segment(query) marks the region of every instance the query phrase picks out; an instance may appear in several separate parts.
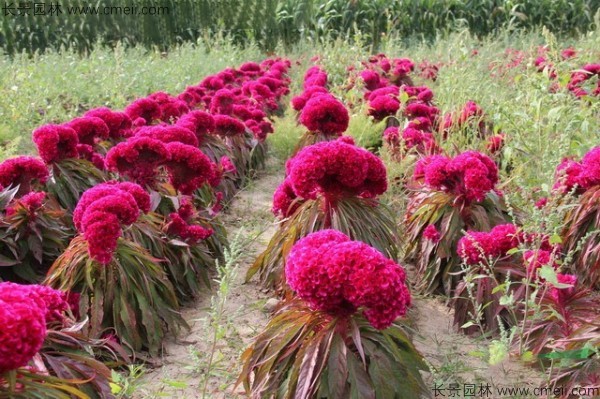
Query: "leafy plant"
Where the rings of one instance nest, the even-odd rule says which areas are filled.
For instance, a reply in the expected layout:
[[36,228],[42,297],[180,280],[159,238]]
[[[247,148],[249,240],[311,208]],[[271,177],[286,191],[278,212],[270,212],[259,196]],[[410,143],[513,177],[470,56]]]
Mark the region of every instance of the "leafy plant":
[[242,355],[243,368],[237,384],[242,384],[249,395],[260,397],[289,398],[295,397],[310,398],[359,398],[415,398],[426,396],[426,388],[419,372],[428,369],[401,324],[395,324],[383,331],[377,331],[361,316],[343,317],[334,317],[326,313],[311,310],[302,301],[295,299],[287,302],[280,307],[265,329]]
[[71,158],[52,164],[52,177],[47,183],[47,189],[58,201],[63,208],[72,212],[75,208],[79,199],[83,192],[92,187],[107,180],[106,175],[89,161],[84,159]]
[[90,321],[85,330],[91,338],[100,338],[109,335],[112,329],[117,338],[128,344],[136,351],[147,349],[153,355],[157,355],[161,350],[163,338],[167,331],[177,332],[180,326],[187,326],[178,311],[179,306],[175,292],[165,273],[157,264],[159,260],[154,258],[139,245],[119,237],[117,249],[110,263],[104,266],[91,259],[88,253],[88,245],[82,236],[77,236],[71,242],[66,250],[54,263],[48,273],[45,283],[57,289],[80,293],[80,313],[89,317]]

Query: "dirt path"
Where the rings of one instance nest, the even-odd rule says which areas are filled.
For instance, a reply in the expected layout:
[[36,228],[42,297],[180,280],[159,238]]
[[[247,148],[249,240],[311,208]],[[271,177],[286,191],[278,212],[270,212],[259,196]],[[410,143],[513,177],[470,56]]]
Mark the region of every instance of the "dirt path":
[[[231,240],[237,234],[248,240],[255,238],[242,250],[243,254],[237,266],[230,269],[223,285],[215,284],[212,298],[208,293],[194,305],[184,309],[183,315],[191,327],[190,333],[165,342],[165,355],[162,359],[162,367],[147,372],[137,383],[134,398],[174,398],[183,399],[206,398],[212,399],[245,397],[240,389],[232,391],[240,368],[239,356],[255,335],[267,324],[270,295],[262,290],[255,282],[243,284],[243,277],[256,256],[264,249],[275,230],[271,209],[272,193],[283,178],[281,165],[271,164],[255,181],[238,193],[223,218]],[[452,316],[439,300],[428,298],[416,298],[411,315],[416,332],[413,339],[417,347],[436,371],[426,377],[428,386],[433,389],[434,383],[441,383],[447,388],[451,382],[460,384],[461,397],[464,384],[475,384],[488,383],[494,386],[537,386],[541,380],[541,374],[510,359],[494,366],[489,365],[484,354],[487,343],[469,338],[455,332],[452,323]],[[203,391],[207,376],[209,377],[204,398]],[[212,366],[208,367],[213,353]],[[214,309],[222,309],[215,313]]]

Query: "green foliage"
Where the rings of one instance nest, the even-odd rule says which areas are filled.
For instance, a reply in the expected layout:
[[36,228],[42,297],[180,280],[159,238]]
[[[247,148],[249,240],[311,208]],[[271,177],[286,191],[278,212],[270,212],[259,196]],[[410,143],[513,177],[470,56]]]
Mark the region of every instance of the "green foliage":
[[[329,0],[325,1],[303,0],[233,0],[224,1],[204,0],[167,0],[156,3],[149,3],[143,0],[132,0],[126,5],[138,7],[132,16],[109,8],[115,4],[102,0],[91,3],[78,0],[63,0],[61,4],[61,14],[51,16],[29,15],[4,17],[0,26],[0,46],[9,54],[42,51],[48,48],[73,48],[79,51],[88,51],[100,43],[111,44],[122,42],[132,45],[139,44],[163,50],[186,41],[209,44],[223,34],[235,44],[258,43],[263,50],[273,51],[279,42],[289,47],[303,39],[313,40],[343,38],[359,35],[375,49],[386,36],[437,38],[439,33],[467,27],[474,35],[483,36],[504,29],[529,29],[547,25],[559,32],[572,33],[589,29],[594,23],[594,15],[600,4],[597,0],[518,0],[446,0],[442,1],[420,0],[399,1],[371,0]],[[69,11],[74,7],[92,7],[97,10],[82,13]]]

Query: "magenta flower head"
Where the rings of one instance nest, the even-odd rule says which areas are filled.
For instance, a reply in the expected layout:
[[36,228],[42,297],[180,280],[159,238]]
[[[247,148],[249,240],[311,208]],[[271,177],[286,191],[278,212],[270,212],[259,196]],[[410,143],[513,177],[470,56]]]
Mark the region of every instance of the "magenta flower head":
[[49,176],[49,172],[46,166],[40,159],[27,156],[20,156],[18,157],[9,159],[0,163],[0,186],[6,188],[20,186],[16,196],[19,197],[28,193],[32,190],[32,186],[36,184],[45,184]]
[[176,124],[178,126],[180,126],[190,130],[195,134],[199,142],[202,143],[204,137],[208,134],[214,131],[215,127],[215,122],[214,117],[210,114],[204,111],[196,110],[188,113],[179,118]]
[[198,140],[195,134],[191,130],[179,125],[157,125],[155,126],[146,126],[141,128],[136,132],[135,137],[149,137],[153,139],[158,140],[164,143],[177,142],[184,144],[195,146],[198,146]]
[[489,258],[495,258],[507,255],[508,251],[517,247],[522,240],[522,235],[517,231],[517,227],[512,224],[503,224],[495,227],[489,232],[482,232],[468,231],[459,241],[457,247],[457,252],[465,261],[468,265],[475,265]]
[[157,172],[157,168],[165,162],[169,157],[169,153],[163,142],[149,137],[135,137],[118,144],[109,150],[106,157],[106,165],[109,170],[115,171],[123,175],[140,184],[151,184]]
[[26,366],[42,347],[46,334],[46,304],[39,298],[35,298],[31,293],[31,289],[26,286],[10,283],[0,283],[0,323],[1,327],[0,332],[0,374]]
[[387,95],[380,95],[370,99],[369,104],[368,114],[373,117],[376,121],[380,121],[384,119],[389,116],[392,116],[396,114],[400,107],[400,102],[397,98]]
[[285,268],[286,279],[290,287],[313,309],[327,312],[335,316],[345,317],[361,310],[369,322],[377,329],[384,329],[390,326],[396,318],[405,315],[411,302],[411,296],[405,284],[406,275],[403,268],[363,242],[352,241],[346,235],[334,230],[323,230],[311,234],[297,242],[289,253]]
[[498,170],[495,162],[485,155],[474,151],[467,151],[452,159],[439,155],[426,157],[419,161],[415,168],[414,180],[424,179],[425,184],[432,189],[448,192],[463,198],[468,202],[483,200],[487,193],[495,189],[495,185],[498,181]]
[[147,212],[150,207],[150,197],[142,188],[131,183],[122,183],[110,182],[95,186],[83,193],[73,213],[73,221],[78,231],[83,234],[88,244],[88,251],[91,258],[103,264],[108,264],[112,260],[113,254],[117,247],[118,239],[122,235],[121,226],[133,224],[138,218],[141,212]]
[[319,132],[326,135],[340,135],[347,130],[349,123],[349,114],[347,109],[341,102],[331,95],[320,95],[312,98],[307,101],[300,115],[299,121],[312,132]]
[[191,194],[197,189],[210,180],[214,173],[214,166],[207,156],[198,148],[177,142],[167,143],[166,148],[169,153],[169,160],[165,163],[169,176],[171,184],[180,192],[185,195]]
[[214,133],[220,136],[227,137],[231,137],[241,135],[247,130],[243,122],[236,118],[226,115],[214,115],[214,119],[215,125]]
[[76,118],[65,124],[68,127],[72,128],[77,134],[79,144],[83,144],[93,146],[97,140],[100,141],[107,139],[109,136],[109,129],[105,122],[102,119],[94,117],[79,117],[81,118]]
[[213,96],[210,105],[210,112],[213,114],[219,114],[230,115],[233,111],[233,106],[236,101],[236,96],[231,90],[227,89],[221,89],[216,92]]
[[293,109],[297,111],[301,111],[304,107],[307,101],[314,96],[321,94],[330,94],[326,88],[319,86],[311,86],[306,89],[299,95],[293,98],[291,102]]
[[364,149],[339,139],[335,141],[318,143],[304,148],[293,158],[289,160],[287,166],[288,178],[296,196],[306,199],[314,199],[319,195],[323,195],[332,200],[344,197],[355,196],[366,198],[374,198],[384,193],[387,189],[386,169],[381,160],[376,156]]
[[113,139],[117,139],[130,136],[131,134],[132,121],[130,117],[123,112],[113,111],[106,107],[101,107],[87,111],[84,116],[97,117],[103,120],[109,128],[109,136]]
[[33,141],[37,148],[40,157],[48,164],[55,163],[68,158],[74,158],[78,157],[77,146],[79,143],[77,132],[70,127],[62,125],[49,124],[37,128],[33,133]]
[[144,118],[145,124],[149,125],[158,120],[162,119],[162,111],[160,106],[158,102],[150,98],[141,98],[134,101],[129,105],[125,108],[124,113],[133,121],[139,118]]

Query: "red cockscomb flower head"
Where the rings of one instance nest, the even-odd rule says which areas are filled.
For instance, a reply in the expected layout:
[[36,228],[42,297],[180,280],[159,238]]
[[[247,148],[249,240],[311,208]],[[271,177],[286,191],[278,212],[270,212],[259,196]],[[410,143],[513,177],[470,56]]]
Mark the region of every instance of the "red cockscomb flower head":
[[89,145],[85,144],[78,144],[77,149],[79,156],[79,158],[84,159],[89,161],[97,168],[101,170],[105,170],[105,164],[104,157],[98,153],[94,151],[93,147]]
[[472,101],[468,101],[464,106],[458,119],[458,123],[462,125],[474,118],[481,118],[484,114],[483,109],[476,103]]
[[237,171],[236,167],[233,163],[230,158],[226,156],[222,156],[220,159],[220,164],[223,170],[227,173],[236,173]]
[[360,74],[360,76],[364,82],[364,86],[366,90],[371,91],[387,86],[387,81],[381,77],[378,73],[372,70],[363,70]]
[[293,109],[297,111],[301,111],[304,107],[307,101],[313,97],[320,94],[324,94],[329,95],[329,93],[327,89],[323,87],[319,86],[312,86],[307,88],[299,95],[293,98],[292,98],[291,102]]
[[441,238],[441,234],[433,224],[429,224],[424,230],[423,233],[423,237],[426,239],[435,243],[439,242]]
[[118,244],[118,240],[122,233],[120,225],[116,216],[109,212],[96,211],[94,212],[86,212],[83,218],[82,222],[85,226],[84,237],[88,244],[88,252],[91,258],[105,265],[111,262]]
[[404,109],[404,114],[409,118],[413,118],[422,117],[426,118],[430,120],[434,120],[439,113],[439,109],[436,107],[427,105],[423,103],[414,102],[407,105]]
[[548,197],[543,197],[536,201],[534,205],[537,209],[543,209],[548,203]]
[[579,193],[585,191],[585,186],[584,171],[582,164],[572,159],[566,158],[556,167],[555,178],[556,181],[553,187],[553,189],[563,193],[570,192],[577,185]]
[[576,292],[577,280],[578,282],[577,276],[568,274],[557,273],[557,280],[559,284],[569,285],[571,287],[558,287],[552,286],[549,293],[551,298],[559,305],[564,305],[568,298],[572,296]]
[[146,98],[153,100],[158,103],[160,108],[161,118],[162,121],[169,123],[178,119],[182,115],[190,111],[190,110],[186,102],[172,96],[167,93],[159,91],[151,94]]
[[198,140],[195,134],[190,129],[177,125],[158,125],[156,126],[149,126],[140,128],[136,133],[135,137],[149,137],[160,141],[164,143],[177,142],[193,146],[198,146]]
[[210,180],[214,172],[213,165],[207,156],[203,153],[198,148],[176,142],[167,143],[166,147],[169,153],[169,160],[165,163],[169,176],[171,184],[180,192],[185,195],[191,194],[197,189]]
[[570,47],[561,51],[561,57],[566,60],[572,58],[574,58],[577,54],[576,50],[574,48]]
[[540,279],[538,275],[538,270],[543,266],[551,266],[556,270],[559,266],[555,261],[554,255],[549,251],[540,249],[536,250],[529,250],[524,252],[523,257],[524,262],[527,272],[528,276],[533,279]]
[[77,133],[79,144],[83,144],[93,146],[98,138],[99,141],[109,138],[109,129],[104,120],[96,117],[79,117],[81,118],[76,118],[67,123],[66,126],[72,128]]
[[503,134],[497,134],[493,136],[492,136],[488,139],[486,147],[491,154],[495,154],[501,150],[504,144],[505,135]]
[[593,186],[600,185],[600,146],[593,148],[585,154],[581,161],[581,164],[583,168],[582,175],[581,174],[582,179],[581,183],[586,189]]
[[230,115],[233,111],[233,106],[236,101],[236,96],[231,90],[225,89],[221,89],[216,92],[213,96],[210,105],[210,112],[213,114],[217,114]]
[[485,232],[468,231],[459,241],[457,245],[457,252],[462,259],[469,265],[475,265],[485,261],[489,257],[493,257],[496,251],[493,238],[490,234]]
[[397,77],[404,77],[414,70],[414,64],[411,60],[406,58],[396,59],[392,60],[393,67],[392,74]]
[[62,321],[64,318],[64,313],[70,309],[70,305],[67,301],[67,294],[62,291],[54,289],[48,286],[34,284],[25,286],[30,290],[30,296],[34,296],[40,299],[45,305],[46,310],[45,315],[46,324],[55,321]]
[[328,312],[336,316],[345,317],[363,308],[366,319],[377,329],[384,329],[390,326],[397,317],[405,315],[411,301],[410,294],[405,284],[405,274],[403,268],[363,242],[351,241],[345,234],[332,230],[324,230],[312,234],[298,241],[291,250],[285,268],[286,279],[291,288],[314,309]]
[[40,157],[48,164],[55,163],[67,158],[74,158],[78,157],[77,146],[79,142],[77,132],[68,126],[49,124],[37,128],[33,133],[33,140],[38,150]]
[[399,128],[396,126],[393,126],[386,128],[383,133],[383,138],[385,142],[389,145],[394,146],[396,146],[400,144],[400,140],[401,134],[400,136]]
[[418,153],[431,154],[436,152],[439,150],[432,133],[425,132],[408,127],[402,131],[402,139],[403,139],[407,149],[415,149]]
[[156,169],[169,159],[169,153],[164,143],[158,140],[147,137],[134,137],[110,149],[106,157],[106,165],[109,170],[116,171],[140,184],[147,184],[152,182],[156,174]]
[[131,130],[132,122],[129,116],[123,112],[113,111],[105,106],[87,111],[84,116],[93,117],[97,117],[103,120],[109,128],[109,136],[113,139],[117,139],[130,136],[131,134]]
[[319,132],[326,135],[340,135],[347,130],[349,123],[349,113],[345,106],[338,100],[332,96],[316,96],[307,101],[300,115],[299,121],[312,132]]
[[413,119],[407,124],[406,128],[409,128],[422,131],[426,131],[428,132],[430,131],[432,127],[432,120],[426,117],[418,117]]
[[158,102],[150,98],[141,98],[134,101],[124,109],[124,113],[127,114],[132,121],[140,118],[144,118],[145,124],[149,125],[156,121],[161,120],[162,116],[162,111],[160,106]]
[[364,95],[365,100],[369,101],[379,96],[388,96],[396,98],[399,96],[400,90],[397,86],[389,86],[385,87],[368,92]]
[[143,189],[140,185],[134,183],[128,182],[108,181],[110,182],[105,183],[106,185],[113,186],[118,189],[126,192],[130,194],[134,199],[139,210],[145,214],[149,212],[151,207],[151,200],[150,196],[147,191]]
[[32,215],[43,206],[43,203],[46,197],[46,193],[42,192],[30,192],[22,197],[6,208],[6,214],[9,216],[13,214],[17,211],[17,207],[22,207],[26,209],[28,213]]
[[0,186],[6,188],[20,186],[16,196],[17,198],[31,191],[33,185],[37,183],[42,184],[46,183],[49,176],[49,172],[45,164],[37,158],[26,156],[21,156],[9,159],[0,163]]
[[255,76],[259,75],[262,71],[260,64],[259,64],[255,62],[247,62],[243,64],[239,67],[240,71],[244,72],[245,75],[250,76]]
[[[140,210],[146,214],[150,208],[150,198],[148,193],[141,187],[135,183],[111,181],[97,185],[85,191],[82,195],[73,213],[73,222],[78,231],[83,232],[85,229],[82,223],[84,215],[90,207],[98,201],[106,205],[104,210],[121,215],[120,219],[122,223],[130,224],[137,219]],[[108,201],[104,199],[111,197]]]
[[204,111],[196,110],[188,113],[179,118],[176,124],[178,126],[180,126],[190,130],[195,134],[198,139],[199,143],[202,143],[203,138],[208,134],[214,131],[215,127],[215,122],[214,117],[210,114]]
[[166,227],[167,232],[168,234],[177,236],[188,242],[193,244],[208,238],[213,234],[213,230],[199,225],[189,224],[182,217],[179,213],[172,213],[169,215],[170,221]]
[[400,102],[397,98],[386,95],[376,96],[375,98],[371,98],[369,101],[368,115],[372,116],[376,121],[380,121],[384,119],[389,116],[392,116],[396,114],[400,107]]
[[485,155],[474,151],[467,151],[457,156],[450,161],[447,167],[448,173],[454,177],[453,188],[454,192],[465,196],[468,201],[481,201],[489,191],[493,191],[498,180],[498,170],[495,162]]
[[241,135],[245,132],[246,128],[243,122],[238,119],[232,117],[227,115],[214,115],[215,126],[214,133],[221,136],[226,137],[231,137]]
[[293,214],[298,208],[300,204],[298,201],[294,202],[297,198],[289,179],[285,179],[282,184],[279,185],[274,194],[273,198],[273,202],[272,211],[274,215],[278,217],[285,218]]
[[320,193],[332,200],[346,196],[357,196],[367,198],[372,198],[384,193],[387,188],[386,172],[385,167],[380,159],[366,150],[340,140],[318,143],[304,148],[292,159],[287,163],[288,177],[296,195],[305,199],[315,199]]
[[1,327],[0,332],[0,374],[26,366],[42,347],[46,334],[46,307],[43,301],[32,298],[30,288],[12,283],[0,283],[0,323]]

